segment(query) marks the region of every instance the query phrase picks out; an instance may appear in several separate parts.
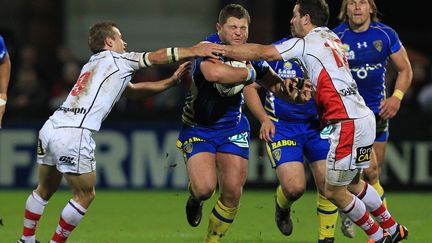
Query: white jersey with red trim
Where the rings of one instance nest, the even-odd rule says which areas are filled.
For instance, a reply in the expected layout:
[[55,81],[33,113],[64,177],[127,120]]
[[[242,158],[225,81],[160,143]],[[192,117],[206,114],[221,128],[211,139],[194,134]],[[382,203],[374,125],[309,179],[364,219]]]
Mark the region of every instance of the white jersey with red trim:
[[367,116],[370,112],[363,99],[359,94],[357,86],[351,74],[342,44],[337,35],[329,29],[325,27],[317,27],[312,30],[303,38],[292,38],[275,46],[285,61],[295,58],[300,60],[303,64],[311,80],[315,94],[315,101],[318,113],[324,125],[335,120],[348,119],[354,119]]
[[143,53],[129,52],[121,54],[110,51],[102,51],[91,56],[89,60],[83,67],[77,81],[64,102],[53,114],[50,119],[55,127],[73,127],[86,128],[93,131],[99,131],[102,122],[110,112],[114,105],[120,98],[135,72],[143,66]]

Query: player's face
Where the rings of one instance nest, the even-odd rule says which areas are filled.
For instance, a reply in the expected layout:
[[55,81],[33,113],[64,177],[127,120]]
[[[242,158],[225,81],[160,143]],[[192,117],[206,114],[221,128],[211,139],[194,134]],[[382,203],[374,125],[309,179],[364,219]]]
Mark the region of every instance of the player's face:
[[301,16],[299,10],[300,6],[297,4],[296,4],[293,10],[293,15],[290,21],[291,34],[295,37],[297,37],[301,38],[305,36],[303,25],[304,17]]
[[222,25],[218,23],[217,23],[216,27],[220,38],[225,44],[235,45],[240,44],[245,44],[248,38],[248,21],[245,17],[240,19],[233,17],[229,17],[226,22]]
[[371,8],[368,0],[351,0],[348,2],[347,9],[347,15],[349,22],[350,25],[358,26],[369,25],[371,18],[372,9]]
[[114,51],[118,53],[124,53],[126,50],[127,44],[122,38],[122,36],[118,28],[114,27],[113,28],[113,29],[115,33],[112,46],[112,51]]

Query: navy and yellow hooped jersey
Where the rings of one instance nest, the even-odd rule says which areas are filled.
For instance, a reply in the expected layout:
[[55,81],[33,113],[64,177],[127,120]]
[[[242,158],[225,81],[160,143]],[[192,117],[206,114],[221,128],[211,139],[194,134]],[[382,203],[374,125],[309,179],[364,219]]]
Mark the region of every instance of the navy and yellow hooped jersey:
[[[317,114],[313,98],[308,103],[304,104],[292,103],[276,97],[272,92],[267,92],[265,99],[265,105],[264,107],[267,113],[272,120],[277,122],[280,119],[285,121],[289,121],[298,122],[308,121],[312,119],[317,119]],[[265,68],[266,65],[270,66],[282,79],[301,77],[303,77],[303,74],[299,65],[292,61],[270,61],[268,62],[262,61],[252,63],[257,70],[257,73],[260,74],[260,68]],[[281,43],[289,38],[285,38],[273,44]]]
[[[201,71],[200,66],[201,62],[206,59],[199,58],[194,61],[194,68],[192,78],[193,80],[191,89],[186,99],[183,109],[182,120],[184,124],[191,126],[203,126],[215,128],[229,127],[237,125],[240,120],[242,112],[242,106],[244,102],[242,91],[232,96],[228,96],[222,97],[214,86],[214,83],[207,81]],[[211,34],[205,41],[214,43],[223,44],[218,35],[216,34]]]
[[343,44],[352,74],[357,84],[359,92],[364,99],[367,106],[375,113],[379,113],[379,106],[382,100],[385,99],[385,75],[387,62],[390,55],[400,50],[402,45],[396,32],[388,26],[379,22],[371,22],[368,30],[358,33],[352,31],[347,23],[343,23],[332,29],[340,38]]

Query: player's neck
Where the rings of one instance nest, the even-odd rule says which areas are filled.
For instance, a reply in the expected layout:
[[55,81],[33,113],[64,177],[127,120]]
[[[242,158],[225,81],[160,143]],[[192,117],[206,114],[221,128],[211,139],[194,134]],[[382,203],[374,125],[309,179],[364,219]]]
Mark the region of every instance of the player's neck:
[[349,23],[350,29],[354,32],[359,33],[364,32],[368,30],[371,23],[371,21],[370,19],[361,24],[356,24],[350,21]]

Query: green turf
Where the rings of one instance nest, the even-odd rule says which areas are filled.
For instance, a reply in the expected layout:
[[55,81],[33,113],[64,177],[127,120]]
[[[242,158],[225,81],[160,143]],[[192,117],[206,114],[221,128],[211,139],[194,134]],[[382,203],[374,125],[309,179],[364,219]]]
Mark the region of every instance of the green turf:
[[[157,243],[174,242],[203,242],[208,220],[208,215],[216,199],[216,195],[205,204],[203,220],[199,227],[193,228],[188,225],[184,213],[184,206],[187,196],[187,192],[165,191],[98,191],[94,202],[83,220],[71,236],[68,242],[73,243],[142,243],[153,242]],[[233,224],[222,242],[245,242],[249,243],[260,242],[270,243],[277,242],[305,243],[317,241],[317,225],[315,213],[315,192],[306,193],[293,207],[294,232],[289,238],[280,234],[274,223],[274,204],[272,191],[245,191],[241,203],[241,208]],[[409,242],[432,242],[432,212],[432,193],[388,193],[390,210],[393,215],[410,229]],[[25,201],[30,191],[1,191],[0,196],[0,215],[3,219],[4,226],[0,227],[0,242],[15,242],[21,234],[23,209]],[[60,191],[51,200],[47,207],[38,227],[37,235],[40,242],[48,242],[57,224],[62,209],[71,195],[66,191]],[[336,234],[336,242],[345,242],[349,243],[366,242],[366,238],[357,227],[357,236],[354,240],[343,237],[337,227]]]

